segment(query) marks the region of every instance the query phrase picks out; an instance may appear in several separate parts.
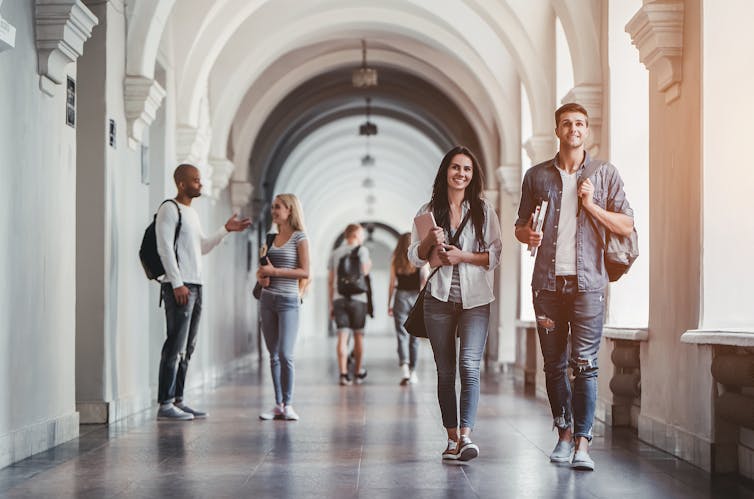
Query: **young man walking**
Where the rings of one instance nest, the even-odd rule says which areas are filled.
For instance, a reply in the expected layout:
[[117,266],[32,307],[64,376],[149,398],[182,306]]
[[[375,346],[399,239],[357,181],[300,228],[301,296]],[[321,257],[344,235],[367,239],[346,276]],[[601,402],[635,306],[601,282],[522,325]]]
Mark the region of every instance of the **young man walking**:
[[[616,168],[604,161],[590,178],[580,178],[591,159],[584,147],[589,134],[588,114],[585,108],[575,103],[567,103],[555,112],[555,133],[559,140],[559,151],[554,158],[529,168],[524,177],[515,235],[519,241],[537,249],[532,281],[533,301],[544,364],[546,387],[554,424],[559,434],[558,442],[550,457],[551,462],[570,462],[574,469],[594,470],[594,462],[587,451],[591,441],[597,391],[598,351],[602,334],[605,302],[604,295],[609,280],[604,263],[603,241],[605,231],[628,236],[633,230],[633,212],[623,190],[623,183]],[[532,228],[534,213],[544,200],[548,202],[541,232]],[[569,364],[575,377],[573,392],[567,372]]]
[[[371,262],[368,249],[363,245],[364,229],[360,224],[349,224],[344,231],[345,243],[333,251],[328,264],[328,293],[330,316],[336,323],[338,337],[337,344],[337,354],[341,385],[350,385],[353,381],[348,370],[348,342],[350,333],[353,332],[354,342],[355,383],[362,383],[368,373],[363,367],[364,333],[367,311],[367,296],[366,279],[371,268]],[[352,255],[358,257],[352,259],[358,261],[356,269],[349,261]],[[349,291],[349,287],[356,288]],[[364,289],[360,293],[357,289]]]
[[[235,213],[212,236],[206,237],[202,231],[198,214],[191,206],[192,200],[201,195],[202,184],[199,171],[194,165],[182,164],[175,169],[174,180],[178,191],[174,202],[166,202],[158,209],[156,224],[157,249],[165,270],[165,278],[162,284],[161,292],[165,306],[167,337],[163,345],[159,369],[158,400],[160,404],[157,420],[183,421],[207,417],[207,413],[190,407],[182,400],[188,364],[195,347],[202,306],[202,275],[201,256],[212,250],[230,232],[242,231],[250,225],[250,219],[237,219]],[[180,224],[177,240],[175,238],[179,220]]]

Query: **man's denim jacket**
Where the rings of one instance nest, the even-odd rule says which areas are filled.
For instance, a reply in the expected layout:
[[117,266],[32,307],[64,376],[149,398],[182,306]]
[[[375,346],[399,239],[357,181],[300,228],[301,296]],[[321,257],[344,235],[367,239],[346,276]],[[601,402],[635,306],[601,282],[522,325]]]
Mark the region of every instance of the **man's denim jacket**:
[[[523,180],[521,198],[516,227],[530,223],[530,217],[542,200],[548,200],[548,206],[543,228],[543,237],[541,245],[537,251],[531,285],[533,290],[544,290],[555,291],[555,266],[557,235],[562,193],[562,180],[557,165],[558,156],[532,167],[526,173]],[[589,215],[579,204],[576,238],[576,258],[578,290],[582,292],[603,290],[609,282],[604,263],[603,242],[605,238],[605,227],[595,220],[594,224],[588,219]],[[594,188],[593,200],[601,207],[609,211],[622,213],[633,217],[633,212],[623,190],[623,181],[614,165],[602,161],[602,165],[591,178]],[[579,177],[590,160],[588,153],[579,168]],[[595,223],[599,228],[599,234],[594,228]]]

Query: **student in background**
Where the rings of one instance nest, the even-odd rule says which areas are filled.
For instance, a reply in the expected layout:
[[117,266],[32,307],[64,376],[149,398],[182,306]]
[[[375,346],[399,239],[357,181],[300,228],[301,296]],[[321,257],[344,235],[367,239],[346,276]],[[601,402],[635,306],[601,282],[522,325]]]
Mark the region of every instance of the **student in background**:
[[415,371],[420,343],[419,338],[410,335],[403,326],[410,310],[413,306],[419,291],[423,286],[426,279],[426,266],[418,269],[408,260],[408,249],[411,239],[411,233],[404,233],[399,238],[391,258],[388,301],[388,315],[394,318],[397,342],[397,351],[401,376],[400,385],[418,383],[418,378]]

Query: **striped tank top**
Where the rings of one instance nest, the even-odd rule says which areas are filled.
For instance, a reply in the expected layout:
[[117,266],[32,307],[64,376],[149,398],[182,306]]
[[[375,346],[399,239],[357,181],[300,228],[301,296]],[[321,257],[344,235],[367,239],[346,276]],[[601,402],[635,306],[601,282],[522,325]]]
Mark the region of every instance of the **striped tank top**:
[[[279,268],[298,268],[300,265],[298,251],[298,246],[299,242],[307,239],[306,234],[300,231],[295,231],[286,243],[279,247],[272,244],[268,249],[267,256],[274,267]],[[294,278],[278,277],[271,277],[269,286],[264,290],[267,292],[286,295],[299,293],[298,279]]]

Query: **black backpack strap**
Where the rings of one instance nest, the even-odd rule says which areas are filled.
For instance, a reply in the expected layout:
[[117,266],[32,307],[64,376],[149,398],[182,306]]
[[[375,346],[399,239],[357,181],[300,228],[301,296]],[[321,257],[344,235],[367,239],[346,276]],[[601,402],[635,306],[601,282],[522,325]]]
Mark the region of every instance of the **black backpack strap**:
[[177,249],[177,243],[180,231],[182,224],[182,215],[181,210],[177,202],[173,199],[167,199],[161,203],[160,208],[166,203],[170,202],[175,206],[178,212],[178,221],[175,229],[174,236],[174,246],[173,244],[177,264],[179,265]]
[[[176,263],[177,263],[179,267],[179,261],[177,249],[177,243],[180,231],[182,224],[182,214],[179,206],[177,202],[173,199],[167,199],[162,202],[158,208],[158,211],[164,204],[169,202],[175,205],[178,212],[178,222],[177,222],[174,234],[174,242],[173,246],[176,259]],[[158,305],[160,308],[163,300],[163,292],[160,288],[160,295]],[[156,213],[155,215],[155,222],[156,220]]]
[[272,246],[277,235],[277,233],[267,233],[266,236],[266,241],[267,249],[269,252],[270,247]]

